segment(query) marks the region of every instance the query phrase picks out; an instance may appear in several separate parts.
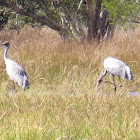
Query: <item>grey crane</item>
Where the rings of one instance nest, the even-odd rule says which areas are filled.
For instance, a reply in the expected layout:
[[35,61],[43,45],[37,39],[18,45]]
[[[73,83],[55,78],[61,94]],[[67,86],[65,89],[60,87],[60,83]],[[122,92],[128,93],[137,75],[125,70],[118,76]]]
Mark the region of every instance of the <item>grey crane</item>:
[[8,75],[11,79],[12,80],[13,80],[14,88],[15,90],[15,84],[14,82],[17,82],[19,86],[20,86],[25,90],[29,88],[29,84],[28,77],[26,73],[22,67],[23,66],[21,66],[16,62],[12,60],[7,57],[7,53],[10,47],[10,43],[7,41],[3,43],[0,45],[4,45],[6,48],[4,54],[4,58],[6,66],[6,70]]
[[[121,81],[120,78],[121,76],[124,80],[125,78],[129,80],[129,81],[133,79],[133,75],[129,66],[128,66],[122,61],[116,58],[109,56],[111,57],[107,57],[104,61],[104,69],[105,69],[101,76],[99,78],[97,82],[96,89],[97,89],[102,81],[103,78],[107,73],[108,72],[112,75],[113,79],[113,83],[112,83],[108,81],[106,82],[109,83],[114,84],[114,88],[116,93],[116,88],[117,86],[122,87]],[[120,85],[116,85],[115,82],[114,76],[116,76],[114,75],[118,76],[120,83]]]

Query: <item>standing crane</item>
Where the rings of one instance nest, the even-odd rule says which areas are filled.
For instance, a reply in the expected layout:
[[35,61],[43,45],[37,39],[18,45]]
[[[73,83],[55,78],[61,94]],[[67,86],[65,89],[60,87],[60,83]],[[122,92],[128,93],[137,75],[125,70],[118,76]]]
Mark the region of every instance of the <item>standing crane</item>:
[[29,84],[28,77],[26,73],[22,67],[16,62],[12,60],[7,57],[7,53],[10,47],[10,43],[7,41],[3,43],[0,45],[4,45],[6,48],[4,54],[4,58],[6,66],[6,70],[8,75],[11,79],[13,81],[14,88],[15,90],[15,84],[14,82],[17,82],[19,86],[20,86],[25,90],[29,88]]
[[[101,76],[100,77],[97,82],[96,89],[97,89],[102,81],[103,78],[107,73],[108,72],[112,75],[113,79],[113,83],[112,83],[108,81],[106,82],[113,84],[114,84],[114,88],[116,93],[116,88],[117,86],[122,87],[121,81],[120,78],[121,76],[124,80],[125,78],[129,80],[129,81],[133,79],[133,75],[129,66],[128,66],[122,61],[116,58],[112,57],[109,57],[105,59],[104,62],[104,69],[105,69]],[[118,76],[120,83],[120,85],[116,85],[115,82],[114,76],[116,76],[114,75]]]

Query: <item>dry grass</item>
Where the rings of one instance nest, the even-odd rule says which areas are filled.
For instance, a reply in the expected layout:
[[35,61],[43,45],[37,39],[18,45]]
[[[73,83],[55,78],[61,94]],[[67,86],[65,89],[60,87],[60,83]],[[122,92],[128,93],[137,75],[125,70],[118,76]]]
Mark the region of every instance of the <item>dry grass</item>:
[[[139,96],[131,96],[129,91],[136,91],[140,90],[140,58],[139,60],[140,54],[140,29],[138,29],[134,32],[128,33],[123,33],[122,31],[118,31],[112,41],[104,42],[99,46],[95,43],[63,42],[58,35],[47,28],[40,30],[27,28],[22,30],[18,35],[14,32],[10,31],[1,32],[0,37],[2,42],[6,40],[10,40],[11,47],[8,53],[9,58],[13,59],[23,66],[29,77],[31,86],[29,90],[24,92],[20,88],[17,93],[12,96],[7,95],[11,88],[11,81],[9,80],[5,70],[5,66],[3,56],[4,48],[1,47],[0,52],[0,81],[1,92],[0,105],[0,139],[4,140],[7,139],[27,139],[31,140],[54,139],[107,139],[140,139],[140,115],[139,111],[140,105]],[[118,88],[116,96],[113,94],[114,90],[112,85],[102,83],[98,91],[95,90],[96,81],[103,69],[103,60],[108,56],[114,56],[126,62],[131,68],[134,75],[134,80],[131,82],[123,79],[123,88]],[[112,80],[109,75],[104,78]],[[99,93],[112,94],[106,96]]]

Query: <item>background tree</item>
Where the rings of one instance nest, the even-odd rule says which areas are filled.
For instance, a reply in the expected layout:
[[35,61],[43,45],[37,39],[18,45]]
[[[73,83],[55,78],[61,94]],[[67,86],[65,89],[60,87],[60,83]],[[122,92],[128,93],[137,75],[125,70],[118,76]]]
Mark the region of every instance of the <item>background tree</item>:
[[4,28],[7,23],[9,18],[9,14],[7,13],[2,9],[0,11],[0,31]]
[[[119,24],[124,26],[127,27],[133,23],[139,21],[139,14],[140,8],[139,1],[135,0],[127,0],[129,1],[121,0],[116,0],[118,1],[110,0],[0,0],[0,4],[3,8],[7,8],[11,10],[13,12],[15,12],[15,18],[19,18],[19,23],[32,23],[32,25],[36,25],[39,24],[42,26],[46,25],[47,26],[59,33],[59,34],[62,38],[81,39],[95,40],[99,41],[105,38],[106,34],[108,35],[108,39],[109,38],[113,37],[114,25]],[[29,22],[24,22],[27,21]]]

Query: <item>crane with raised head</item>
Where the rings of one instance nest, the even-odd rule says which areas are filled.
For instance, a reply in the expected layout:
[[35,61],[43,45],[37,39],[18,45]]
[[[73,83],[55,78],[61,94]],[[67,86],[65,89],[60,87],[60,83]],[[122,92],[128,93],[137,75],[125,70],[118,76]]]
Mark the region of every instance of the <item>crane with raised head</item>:
[[7,57],[7,53],[10,47],[10,43],[7,41],[1,44],[1,45],[5,46],[6,50],[5,48],[4,57],[4,58],[6,66],[6,70],[8,75],[13,82],[14,86],[14,90],[15,88],[15,82],[17,82],[19,86],[23,88],[25,90],[29,88],[29,84],[28,77],[25,71],[22,67],[23,66],[21,66],[16,62],[12,60]]
[[[125,78],[129,80],[129,81],[133,79],[133,75],[131,70],[129,66],[128,66],[122,61],[116,58],[109,56],[111,57],[107,57],[104,61],[104,69],[105,69],[101,76],[99,78],[97,82],[96,89],[97,89],[102,81],[103,77],[107,74],[108,71],[112,76],[113,80],[113,83],[112,83],[108,81],[105,82],[110,83],[114,85],[115,92],[116,92],[116,88],[117,86],[122,87],[121,81],[120,78],[121,76],[124,80]],[[114,76],[116,76],[114,75],[118,76],[120,83],[120,85],[116,85],[115,82]]]

